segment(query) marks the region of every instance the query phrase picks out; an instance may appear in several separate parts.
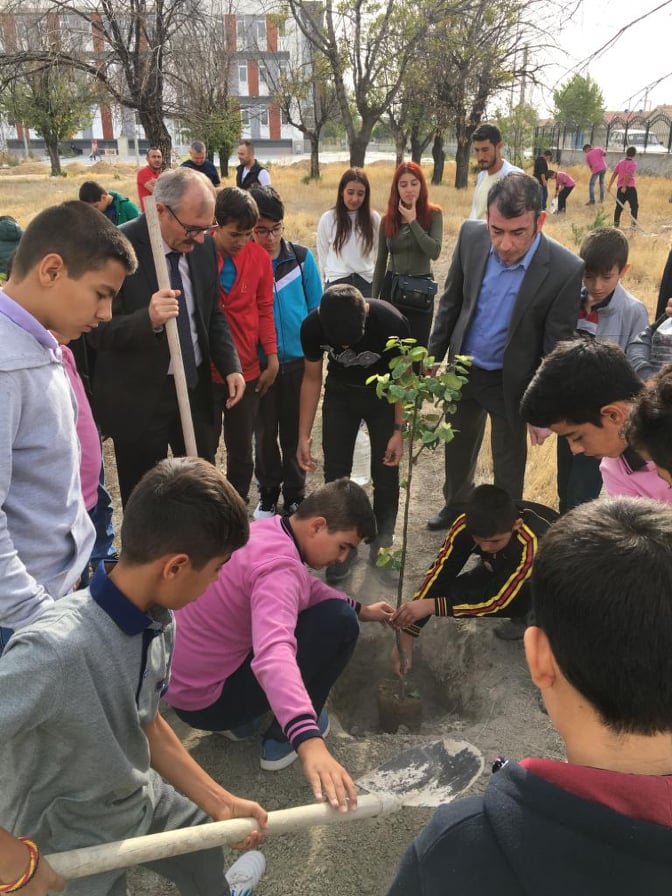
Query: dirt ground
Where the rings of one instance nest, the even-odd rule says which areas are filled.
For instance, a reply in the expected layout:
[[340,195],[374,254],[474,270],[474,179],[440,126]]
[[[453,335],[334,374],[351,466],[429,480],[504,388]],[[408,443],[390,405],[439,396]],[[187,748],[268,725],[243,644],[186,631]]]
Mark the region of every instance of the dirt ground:
[[[489,778],[492,761],[499,755],[517,759],[531,754],[562,758],[561,742],[538,705],[536,690],[528,679],[521,642],[502,642],[492,634],[498,620],[471,620],[433,619],[424,630],[414,653],[412,685],[421,692],[424,717],[420,733],[380,734],[375,697],[376,684],[389,675],[393,634],[377,624],[364,624],[354,658],[329,700],[333,728],[326,743],[355,780],[411,746],[445,736],[468,741],[482,752],[486,769],[471,791],[483,790]],[[404,850],[432,814],[431,809],[403,808],[399,813],[382,818],[307,830],[268,839],[263,848],[267,862],[267,872],[257,892],[262,896],[347,896],[386,893]],[[166,705],[164,713],[196,760],[217,780],[237,794],[256,799],[270,811],[310,803],[313,799],[298,763],[278,773],[263,772],[259,766],[259,747],[255,740],[233,744],[219,735],[189,730]],[[440,506],[443,458],[440,453],[422,456],[418,469],[417,488],[411,511],[411,547],[406,592],[410,596],[442,541],[442,534],[429,532],[425,527],[426,517]],[[385,599],[394,602],[393,588],[361,558],[346,589],[363,604]],[[132,895],[155,896],[176,892],[171,885],[141,868],[130,873]],[[112,471],[112,491],[117,491]]]

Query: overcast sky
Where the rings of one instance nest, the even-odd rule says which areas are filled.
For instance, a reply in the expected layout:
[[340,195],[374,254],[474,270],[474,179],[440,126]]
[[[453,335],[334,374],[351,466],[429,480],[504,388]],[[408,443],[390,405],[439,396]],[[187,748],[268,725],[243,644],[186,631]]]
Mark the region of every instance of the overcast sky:
[[[550,89],[535,94],[531,99],[542,115],[553,109],[552,90],[576,72],[589,75],[601,86],[607,110],[643,109],[645,89],[650,85],[647,102],[647,109],[662,104],[672,104],[672,0],[643,0],[639,3],[628,0],[583,0],[572,22],[560,27],[558,22],[548,22],[548,33],[558,47],[553,56],[556,64],[545,76]],[[611,39],[627,24],[659,6],[663,7],[629,29],[612,46],[586,65],[581,64]],[[656,87],[652,85],[662,79]]]

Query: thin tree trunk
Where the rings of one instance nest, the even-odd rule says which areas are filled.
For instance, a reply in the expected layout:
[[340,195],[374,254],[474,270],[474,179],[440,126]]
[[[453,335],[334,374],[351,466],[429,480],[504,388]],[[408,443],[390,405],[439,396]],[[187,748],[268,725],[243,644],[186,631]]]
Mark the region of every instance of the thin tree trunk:
[[312,132],[308,134],[310,143],[310,179],[319,179],[320,175],[319,150],[319,133]]
[[50,175],[54,177],[61,176],[62,172],[59,153],[58,142],[48,141],[45,137],[45,145],[49,156],[51,167]]

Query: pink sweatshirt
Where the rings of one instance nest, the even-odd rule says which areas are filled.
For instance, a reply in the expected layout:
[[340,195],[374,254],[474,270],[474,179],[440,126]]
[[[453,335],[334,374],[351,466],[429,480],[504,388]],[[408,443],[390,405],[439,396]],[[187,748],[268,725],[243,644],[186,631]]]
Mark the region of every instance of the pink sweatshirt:
[[603,458],[600,464],[600,471],[602,475],[605,491],[611,496],[629,496],[650,498],[666,503],[672,503],[672,488],[658,476],[654,463],[648,462],[640,469],[634,471],[629,465],[624,457],[614,458]]
[[605,171],[607,167],[605,160],[606,152],[602,147],[595,147],[585,153],[585,160],[593,174]]
[[635,173],[637,169],[637,164],[635,160],[631,158],[625,158],[617,163],[613,170],[617,177],[617,187],[619,190],[635,186]]
[[171,705],[184,710],[206,709],[219,698],[226,679],[243,664],[250,651],[254,652],[251,668],[285,734],[294,747],[309,737],[320,736],[315,713],[296,662],[297,643],[294,635],[299,613],[320,602],[336,598],[346,600],[355,608],[356,603],[311,574],[301,557],[295,541],[283,526],[281,516],[252,523],[248,543],[234,553],[216,581],[194,602],[176,612],[177,630],[170,685],[165,699]]
[[63,364],[75,397],[77,406],[76,430],[80,446],[80,476],[82,493],[85,506],[88,512],[96,506],[98,495],[98,486],[102,460],[100,439],[85,389],[76,367],[76,363],[72,352],[67,346],[61,345]]

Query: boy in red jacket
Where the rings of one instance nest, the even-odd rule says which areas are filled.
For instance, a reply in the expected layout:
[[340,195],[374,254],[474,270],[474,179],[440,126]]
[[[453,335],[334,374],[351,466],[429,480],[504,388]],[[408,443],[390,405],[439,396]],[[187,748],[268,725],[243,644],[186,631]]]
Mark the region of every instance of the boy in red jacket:
[[[215,215],[219,227],[214,236],[219,258],[219,305],[226,317],[240,361],[246,385],[245,396],[233,407],[229,407],[227,387],[213,366],[214,418],[214,452],[218,445],[223,413],[224,417],[224,438],[227,455],[227,478],[246,502],[253,472],[252,440],[259,400],[273,384],[278,372],[277,345],[273,314],[273,269],[268,253],[250,239],[258,217],[258,210],[255,202],[248,192],[233,186],[220,190],[216,200]],[[258,349],[263,350],[268,359],[266,368],[261,372]]]

